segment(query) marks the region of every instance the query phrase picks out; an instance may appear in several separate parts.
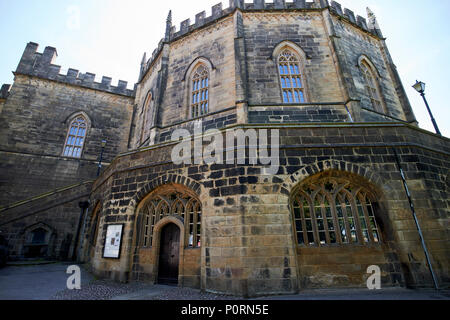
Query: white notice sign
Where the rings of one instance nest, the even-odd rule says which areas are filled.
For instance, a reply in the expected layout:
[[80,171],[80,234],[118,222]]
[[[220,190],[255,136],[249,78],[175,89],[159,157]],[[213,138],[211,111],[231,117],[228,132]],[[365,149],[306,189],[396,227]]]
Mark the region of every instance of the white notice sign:
[[107,229],[106,242],[105,241],[104,253],[103,257],[106,258],[110,258],[119,259],[120,257],[120,252],[122,236],[123,225],[109,225]]

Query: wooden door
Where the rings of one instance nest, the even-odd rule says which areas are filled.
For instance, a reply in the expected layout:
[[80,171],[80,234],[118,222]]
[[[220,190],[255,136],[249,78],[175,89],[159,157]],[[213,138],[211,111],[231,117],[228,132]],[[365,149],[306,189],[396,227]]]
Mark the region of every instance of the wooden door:
[[176,225],[171,223],[167,225],[163,228],[161,232],[160,253],[159,264],[158,283],[165,284],[170,284],[175,285],[178,283],[179,263],[180,234],[180,229]]

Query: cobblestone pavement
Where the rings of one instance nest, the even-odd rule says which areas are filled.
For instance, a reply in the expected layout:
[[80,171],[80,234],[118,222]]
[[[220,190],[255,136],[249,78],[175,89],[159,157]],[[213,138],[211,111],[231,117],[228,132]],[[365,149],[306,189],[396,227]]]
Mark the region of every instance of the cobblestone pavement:
[[192,300],[200,300],[204,301],[213,300],[237,300],[238,298],[229,296],[206,293],[194,289],[173,287],[160,285],[155,285],[136,283],[121,284],[108,280],[96,280],[87,285],[82,286],[81,290],[65,290],[56,294],[52,299],[57,300]]
[[[26,266],[10,266],[0,270],[0,300],[191,300],[201,300],[205,301],[212,300],[242,300],[237,297],[202,292],[199,290],[141,283],[135,283],[123,284],[114,282],[110,280],[97,280],[82,267],[82,277],[81,290],[66,290],[66,282],[69,275],[65,273],[69,264],[55,263],[57,264]],[[402,288],[385,289],[373,291],[358,289],[312,290],[303,291],[296,295],[257,298],[259,300],[450,300],[450,290],[436,292],[432,290],[410,290]]]

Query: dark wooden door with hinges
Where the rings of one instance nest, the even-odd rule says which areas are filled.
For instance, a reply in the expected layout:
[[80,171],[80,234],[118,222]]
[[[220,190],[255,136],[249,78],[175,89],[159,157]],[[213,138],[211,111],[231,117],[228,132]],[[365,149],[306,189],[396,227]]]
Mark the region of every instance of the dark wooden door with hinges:
[[174,224],[172,223],[167,225],[163,228],[161,232],[160,253],[159,264],[158,283],[163,284],[174,285],[178,285],[179,261],[180,239],[180,229]]

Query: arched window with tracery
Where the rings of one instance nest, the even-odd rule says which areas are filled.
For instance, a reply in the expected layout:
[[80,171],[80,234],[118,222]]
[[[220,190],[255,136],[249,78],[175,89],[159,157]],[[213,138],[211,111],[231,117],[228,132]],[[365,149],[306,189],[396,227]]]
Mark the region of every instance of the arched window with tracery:
[[283,103],[305,103],[306,99],[304,83],[304,77],[302,73],[301,62],[297,54],[295,54],[290,48],[285,48],[278,57],[278,65],[280,80],[281,87],[283,99]]
[[320,246],[354,244],[376,244],[381,242],[380,233],[376,219],[373,203],[373,197],[365,187],[346,179],[335,177],[326,177],[313,182],[308,182],[300,186],[292,196],[291,205],[298,246]]
[[185,247],[197,248],[201,247],[201,227],[202,209],[201,204],[198,199],[189,194],[174,190],[170,189],[160,193],[157,193],[150,197],[142,208],[143,212],[141,246],[144,247],[152,247],[154,230],[155,225],[166,216],[179,216],[184,222],[186,237]]
[[79,115],[71,122],[67,136],[66,141],[64,148],[63,156],[77,158],[81,158],[82,153],[84,146],[88,127],[88,123],[85,117],[81,115]]
[[144,103],[142,110],[142,115],[141,113],[142,121],[141,134],[140,141],[141,145],[149,136],[152,123],[152,113],[152,104],[153,100],[152,98],[152,94],[149,92]]
[[360,62],[360,67],[364,77],[365,83],[365,88],[368,95],[370,99],[372,106],[374,110],[380,112],[385,112],[383,107],[381,91],[380,91],[378,78],[375,71],[372,66],[368,63],[366,59],[362,59]]
[[191,77],[191,98],[190,102],[191,108],[191,117],[194,118],[207,114],[209,111],[209,71],[207,67],[203,64],[199,64],[194,70]]

